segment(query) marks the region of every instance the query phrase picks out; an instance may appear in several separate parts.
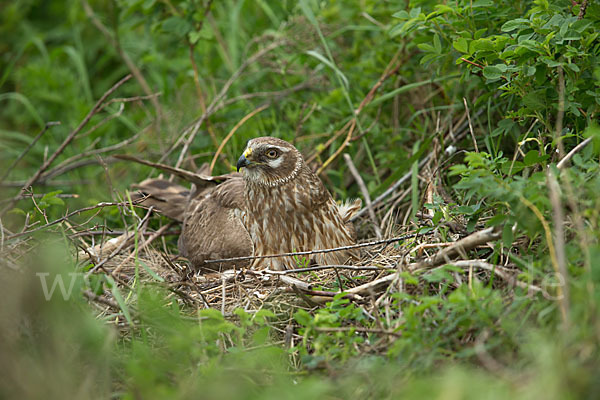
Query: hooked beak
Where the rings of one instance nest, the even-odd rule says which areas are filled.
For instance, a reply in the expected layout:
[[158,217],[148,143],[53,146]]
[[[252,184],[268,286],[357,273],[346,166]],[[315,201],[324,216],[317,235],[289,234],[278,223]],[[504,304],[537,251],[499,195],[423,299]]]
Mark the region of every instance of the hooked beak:
[[248,159],[252,157],[252,148],[247,148],[244,152],[240,157],[237,162],[236,166],[238,173],[241,168],[249,166],[252,162]]
[[251,161],[248,160],[245,155],[241,155],[238,160],[236,166],[238,173],[241,168],[246,167],[251,164]]

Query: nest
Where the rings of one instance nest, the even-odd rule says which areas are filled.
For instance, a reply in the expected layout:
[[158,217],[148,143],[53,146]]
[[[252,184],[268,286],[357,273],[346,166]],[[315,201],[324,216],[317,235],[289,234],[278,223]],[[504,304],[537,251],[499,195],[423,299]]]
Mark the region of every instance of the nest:
[[[296,309],[314,310],[337,298],[344,298],[364,308],[365,312],[376,314],[379,306],[391,303],[393,294],[400,291],[416,294],[424,290],[427,283],[405,283],[405,273],[416,274],[427,272],[449,263],[465,270],[465,279],[489,280],[492,274],[500,278],[495,280],[495,285],[505,287],[521,286],[531,292],[539,292],[539,288],[516,280],[516,272],[504,267],[490,264],[483,260],[467,258],[473,250],[491,248],[490,242],[498,239],[499,233],[490,227],[474,233],[454,242],[442,243],[434,231],[426,235],[407,235],[360,244],[362,259],[353,265],[324,266],[311,266],[294,270],[281,271],[234,269],[218,272],[199,273],[191,270],[187,262],[169,253],[167,248],[160,249],[145,241],[135,250],[132,234],[125,234],[80,251],[79,258],[110,276],[124,289],[133,287],[137,276],[140,281],[166,288],[170,293],[167,300],[176,302],[191,313],[208,308],[219,310],[225,318],[236,318],[235,309],[241,309],[248,313],[255,313],[265,308],[283,317],[274,328],[283,334]],[[104,316],[119,315],[119,307],[111,292],[97,294],[86,291],[86,295]],[[119,324],[125,325],[126,321],[120,315]],[[435,291],[436,287],[427,287],[428,292]],[[391,326],[388,334],[395,334]]]

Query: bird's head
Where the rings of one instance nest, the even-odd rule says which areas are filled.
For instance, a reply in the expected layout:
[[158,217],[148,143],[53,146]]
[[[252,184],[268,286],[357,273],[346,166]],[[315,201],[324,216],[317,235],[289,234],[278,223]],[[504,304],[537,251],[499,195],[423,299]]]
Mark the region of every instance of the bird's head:
[[243,153],[239,158],[236,166],[238,171],[243,168],[242,172],[245,179],[250,182],[273,187],[288,182],[296,177],[302,166],[303,162],[302,154],[291,144],[283,140],[272,137],[259,137],[248,141],[245,149]]

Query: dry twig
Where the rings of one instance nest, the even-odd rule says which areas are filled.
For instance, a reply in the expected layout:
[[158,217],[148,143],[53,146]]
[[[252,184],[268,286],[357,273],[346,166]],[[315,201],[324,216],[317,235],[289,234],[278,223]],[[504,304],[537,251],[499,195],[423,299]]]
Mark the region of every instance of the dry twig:
[[365,199],[366,205],[369,215],[374,227],[377,239],[381,239],[382,235],[380,225],[378,221],[372,206],[370,195],[366,186],[363,180],[355,166],[350,156],[346,152],[343,157],[350,171],[358,185]]
[[36,182],[54,161],[64,150],[67,146],[99,110],[104,102],[110,95],[131,78],[131,75],[127,75],[115,84],[103,94],[79,125],[72,131],[56,150],[42,165],[30,179],[28,179],[21,189],[18,195],[14,197],[12,201],[0,212],[1,217],[7,210],[11,209],[14,204],[19,198],[20,195]]
[[44,127],[29,144],[17,158],[6,170],[3,175],[0,179],[0,181],[4,181],[8,177],[10,173],[19,162],[29,151],[45,133],[50,127],[59,125],[62,123],[59,121],[52,121],[46,123]]
[[403,236],[380,240],[371,242],[333,248],[307,251],[284,253],[272,255],[250,256],[237,257],[221,259],[207,260],[204,263],[218,263],[234,261],[252,260],[279,257],[285,257],[303,255],[308,255],[333,252],[379,245],[383,244],[386,245],[426,234],[410,234]]

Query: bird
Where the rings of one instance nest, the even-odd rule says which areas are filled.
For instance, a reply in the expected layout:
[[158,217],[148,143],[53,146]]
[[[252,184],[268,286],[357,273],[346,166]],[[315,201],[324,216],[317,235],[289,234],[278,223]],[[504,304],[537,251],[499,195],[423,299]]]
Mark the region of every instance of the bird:
[[268,269],[278,271],[303,267],[312,262],[321,265],[340,265],[359,258],[356,247],[340,251],[315,253],[303,258],[291,256],[234,260],[211,263],[205,261],[232,258],[273,255],[294,252],[301,252],[351,246],[356,243],[356,231],[350,219],[361,207],[361,199],[351,200],[337,204],[318,176],[310,169],[299,150],[287,141],[267,135],[249,140],[236,164],[236,172],[218,176],[211,176],[205,173],[194,173],[160,164],[152,163],[129,156],[117,157],[143,163],[175,174],[193,184],[190,189],[163,179],[148,179],[135,186],[146,205],[152,205],[161,213],[183,223],[178,243],[180,254],[189,260],[195,271],[236,268]]

